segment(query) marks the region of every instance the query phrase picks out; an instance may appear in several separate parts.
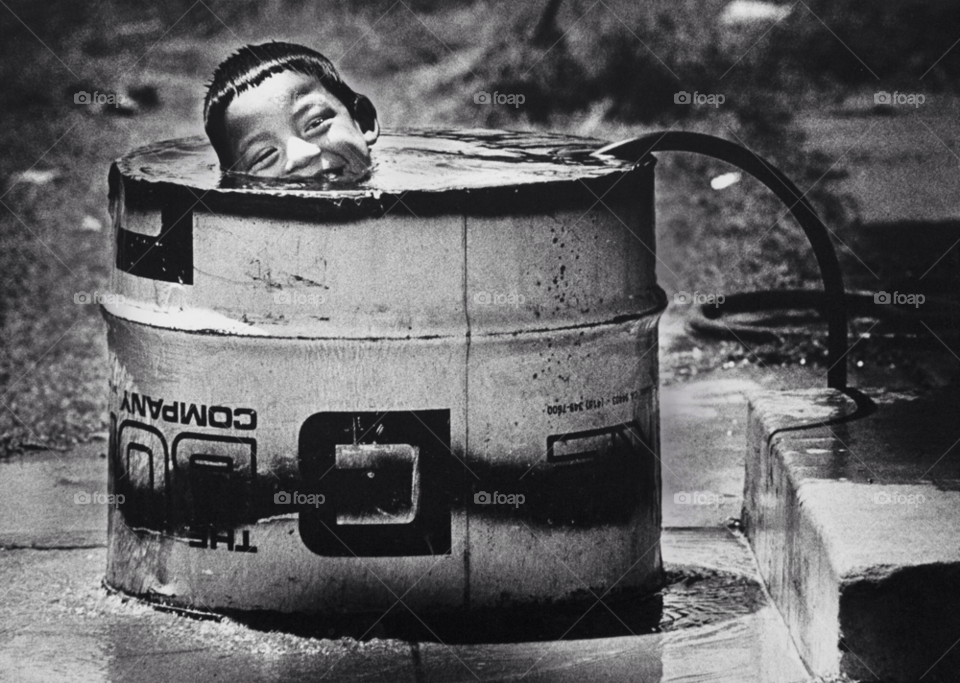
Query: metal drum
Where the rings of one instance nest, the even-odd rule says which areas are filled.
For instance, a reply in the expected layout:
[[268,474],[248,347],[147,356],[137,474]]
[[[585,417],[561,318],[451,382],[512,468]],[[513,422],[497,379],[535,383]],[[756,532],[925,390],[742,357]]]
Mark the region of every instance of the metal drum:
[[653,591],[661,582],[657,322],[667,302],[655,279],[653,158],[636,165],[587,155],[602,143],[581,138],[493,131],[394,131],[379,138],[370,179],[344,188],[315,181],[283,184],[222,176],[206,139],[177,140],[132,152],[111,167],[110,188],[115,240],[111,295],[102,306],[111,354],[109,483],[124,500],[110,511],[107,583],[121,590],[175,605],[201,608],[347,614],[386,610],[400,599],[412,609],[453,610],[566,600],[585,591]]

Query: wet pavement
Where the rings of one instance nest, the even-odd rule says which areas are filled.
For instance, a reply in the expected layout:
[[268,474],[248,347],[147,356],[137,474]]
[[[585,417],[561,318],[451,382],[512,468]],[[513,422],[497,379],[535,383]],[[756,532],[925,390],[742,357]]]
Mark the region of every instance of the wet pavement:
[[[463,681],[507,679],[593,681],[805,681],[809,679],[788,638],[785,627],[757,584],[751,557],[743,541],[724,529],[666,530],[663,549],[668,571],[686,571],[686,576],[670,586],[665,595],[664,632],[655,633],[574,640],[485,644],[412,643],[376,638],[362,642],[347,638],[330,640],[254,630],[231,619],[201,621],[158,610],[134,600],[107,593],[100,584],[107,553],[104,548],[60,551],[21,550],[0,552],[0,569],[9,586],[0,606],[0,620],[6,626],[0,638],[0,668],[10,681],[61,681],[260,680],[293,681],[304,680]],[[720,573],[753,587],[757,598],[749,611],[717,589],[723,583],[701,579]]]
[[[231,618],[193,619],[106,591],[101,583],[106,563],[106,505],[96,503],[98,494],[106,494],[106,443],[94,442],[71,454],[33,454],[0,462],[0,573],[5,579],[0,601],[0,669],[10,681],[309,680],[457,681],[498,680],[787,682],[812,681],[758,578],[752,554],[741,535],[723,525],[729,517],[739,517],[743,488],[743,451],[746,440],[746,391],[785,381],[766,372],[763,381],[746,371],[726,373],[661,389],[664,492],[664,530],[662,547],[668,584],[662,593],[663,608],[643,631],[643,620],[629,618],[630,607],[588,601],[582,611],[604,613],[590,637],[520,642],[465,642],[452,631],[434,628],[434,636],[413,642],[392,638],[375,627],[364,640],[246,624]],[[818,385],[822,380],[813,372],[788,381]],[[574,615],[556,616],[573,628],[581,618]],[[709,496],[686,498],[677,495],[696,491]]]

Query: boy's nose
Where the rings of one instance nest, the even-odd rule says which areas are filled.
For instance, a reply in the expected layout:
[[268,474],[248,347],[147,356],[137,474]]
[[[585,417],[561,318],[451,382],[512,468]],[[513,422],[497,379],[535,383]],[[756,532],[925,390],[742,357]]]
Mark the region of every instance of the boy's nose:
[[288,140],[286,147],[286,156],[287,162],[284,170],[288,173],[298,170],[312,163],[321,153],[321,149],[315,145],[295,136],[291,136]]

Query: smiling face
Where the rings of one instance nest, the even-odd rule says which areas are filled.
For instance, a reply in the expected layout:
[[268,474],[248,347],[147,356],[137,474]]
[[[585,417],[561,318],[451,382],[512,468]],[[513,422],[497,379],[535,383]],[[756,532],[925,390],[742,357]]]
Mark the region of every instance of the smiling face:
[[362,128],[344,104],[324,87],[316,77],[290,71],[283,71],[268,78],[258,85],[243,92],[231,102],[224,113],[224,124],[230,152],[229,167],[233,171],[277,178],[302,178],[322,175],[334,178],[353,178],[362,176],[370,167],[369,147],[378,137],[379,127],[375,118]]

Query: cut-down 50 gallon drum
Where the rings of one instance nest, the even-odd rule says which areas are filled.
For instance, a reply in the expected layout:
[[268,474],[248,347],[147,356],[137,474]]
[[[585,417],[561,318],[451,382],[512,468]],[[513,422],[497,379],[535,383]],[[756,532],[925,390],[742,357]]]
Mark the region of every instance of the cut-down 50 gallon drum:
[[345,614],[385,610],[401,599],[412,609],[452,610],[564,600],[584,591],[655,590],[661,580],[657,321],[667,301],[655,280],[653,158],[634,164],[587,155],[601,143],[580,138],[485,131],[400,131],[380,137],[371,178],[352,186],[258,182],[222,176],[205,139],[174,140],[129,154],[109,171],[115,247],[110,302],[103,304],[111,360],[109,457],[111,492],[125,496],[110,512],[107,583],[124,591],[176,605],[202,608]]

